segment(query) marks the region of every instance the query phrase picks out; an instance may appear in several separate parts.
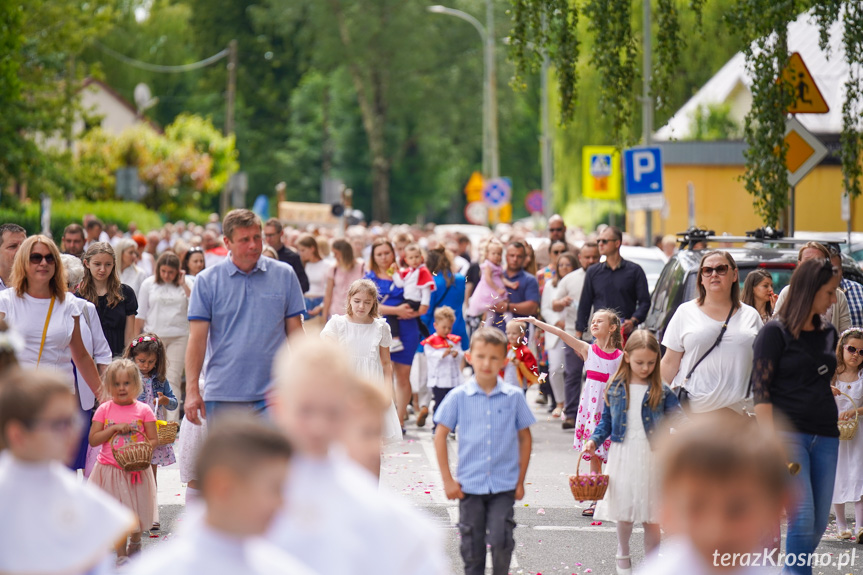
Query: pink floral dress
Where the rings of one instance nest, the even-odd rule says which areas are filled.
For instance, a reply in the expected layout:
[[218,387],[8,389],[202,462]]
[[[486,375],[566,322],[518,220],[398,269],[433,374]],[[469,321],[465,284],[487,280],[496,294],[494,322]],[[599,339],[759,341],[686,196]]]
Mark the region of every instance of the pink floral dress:
[[[605,391],[608,382],[616,372],[622,359],[623,352],[619,349],[611,353],[606,353],[595,343],[589,347],[587,359],[585,360],[586,378],[584,383],[576,421],[574,447],[581,452],[584,443],[593,433],[601,418],[605,402]],[[608,438],[603,444],[597,447],[596,454],[603,463],[607,463],[607,455],[611,442]],[[583,458],[587,461],[591,458],[585,454]]]

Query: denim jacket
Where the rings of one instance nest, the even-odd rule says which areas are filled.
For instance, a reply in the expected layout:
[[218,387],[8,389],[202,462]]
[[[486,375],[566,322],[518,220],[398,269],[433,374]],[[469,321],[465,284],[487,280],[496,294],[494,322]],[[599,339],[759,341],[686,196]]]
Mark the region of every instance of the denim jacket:
[[[612,442],[621,443],[626,433],[627,421],[626,388],[621,380],[615,380],[608,391],[608,401],[604,407],[601,419],[590,438],[598,447],[610,436]],[[647,437],[653,450],[658,430],[665,418],[669,418],[671,423],[682,423],[686,418],[676,396],[669,387],[663,385],[663,400],[656,409],[651,409],[648,403],[649,395],[645,394],[641,409],[644,427]]]
[[[161,393],[168,398],[169,402],[167,406],[158,406],[161,408],[163,407],[169,411],[177,410],[179,403],[170,385],[167,381],[161,381],[154,377],[151,380],[153,392],[153,398],[158,397],[158,393]],[[139,395],[138,400],[140,401],[146,401],[146,390]]]

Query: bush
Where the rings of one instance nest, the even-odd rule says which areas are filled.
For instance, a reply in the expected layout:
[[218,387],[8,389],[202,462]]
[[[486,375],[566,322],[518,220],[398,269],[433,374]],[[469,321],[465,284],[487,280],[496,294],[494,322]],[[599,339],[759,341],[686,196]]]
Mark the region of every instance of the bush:
[[[107,225],[116,224],[123,231],[127,230],[129,222],[135,222],[139,229],[144,232],[162,227],[163,222],[162,217],[157,213],[136,203],[115,201],[91,202],[76,200],[68,202],[53,201],[51,212],[51,231],[54,238],[59,240],[65,227],[71,223],[82,223],[82,219],[85,214],[93,214]],[[40,208],[39,203],[25,203],[13,209],[7,208],[0,209],[0,223],[16,223],[25,228],[29,234],[41,233]]]

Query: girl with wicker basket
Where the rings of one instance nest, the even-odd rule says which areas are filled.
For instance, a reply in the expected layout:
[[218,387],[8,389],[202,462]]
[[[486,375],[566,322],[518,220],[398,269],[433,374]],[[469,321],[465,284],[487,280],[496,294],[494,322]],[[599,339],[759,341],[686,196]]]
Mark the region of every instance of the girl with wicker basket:
[[[155,481],[157,480],[157,466],[167,466],[175,463],[176,459],[171,439],[164,440],[161,438],[172,435],[175,439],[179,423],[168,423],[168,412],[178,409],[178,402],[166,377],[167,363],[167,353],[163,342],[155,334],[146,333],[132,340],[123,357],[133,361],[139,370],[143,386],[143,390],[137,399],[150,407],[157,419],[157,430],[159,437],[159,445],[154,449],[151,465]],[[158,516],[158,508],[156,508],[155,519],[150,531],[160,531],[160,524]]]
[[617,522],[618,546],[616,556],[617,575],[627,575],[631,572],[630,541],[634,523],[644,523],[644,546],[646,555],[657,548],[660,542],[658,494],[659,488],[656,458],[653,448],[662,427],[684,417],[676,395],[662,383],[659,369],[660,347],[655,337],[647,330],[637,330],[630,336],[624,349],[622,364],[606,389],[603,413],[599,424],[584,445],[583,452],[592,455],[605,440],[610,438],[612,443],[608,453],[608,487],[604,499],[598,502],[595,516],[599,519]]
[[[845,331],[840,337],[836,348],[837,368],[833,383],[833,389],[839,413],[840,439],[850,438],[839,442],[838,460],[832,500],[840,539],[854,539],[859,543],[863,543],[863,435],[856,431],[858,417],[863,410],[863,372],[860,367],[863,362],[863,328],[852,328]],[[854,502],[856,531],[851,531],[846,521],[845,512],[846,503]]]
[[153,523],[156,499],[155,481],[150,464],[153,450],[157,445],[156,421],[152,410],[144,403],[136,400],[143,388],[139,370],[133,362],[127,359],[117,359],[109,366],[104,374],[103,396],[111,398],[100,405],[94,414],[89,437],[90,446],[101,446],[95,467],[88,481],[100,487],[138,515],[138,523],[127,546],[125,538],[116,545],[118,565],[126,562],[129,555],[139,552],[141,548],[141,532]]

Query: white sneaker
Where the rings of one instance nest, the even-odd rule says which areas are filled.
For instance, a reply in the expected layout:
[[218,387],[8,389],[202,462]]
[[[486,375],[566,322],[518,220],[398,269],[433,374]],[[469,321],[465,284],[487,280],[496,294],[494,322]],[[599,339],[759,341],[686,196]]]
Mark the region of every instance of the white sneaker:
[[400,351],[404,350],[404,346],[402,342],[399,338],[394,338],[390,347],[390,352],[392,353],[396,353]]

